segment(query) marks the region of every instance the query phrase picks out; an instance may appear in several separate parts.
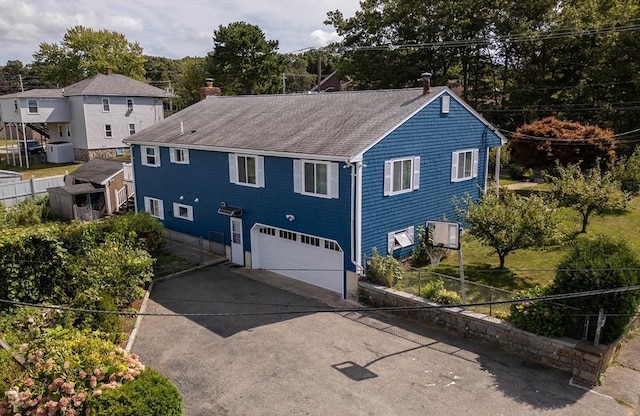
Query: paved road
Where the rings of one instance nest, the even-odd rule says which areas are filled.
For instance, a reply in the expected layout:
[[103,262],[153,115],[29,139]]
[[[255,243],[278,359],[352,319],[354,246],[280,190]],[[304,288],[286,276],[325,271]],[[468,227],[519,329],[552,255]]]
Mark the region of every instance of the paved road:
[[207,317],[144,317],[133,348],[145,363],[158,369],[175,383],[183,395],[186,415],[541,415],[630,415],[632,410],[609,397],[570,386],[568,374],[545,368],[522,359],[382,315],[367,315],[351,312],[316,312],[328,308],[326,304],[247,277],[252,271],[239,271],[218,266],[191,272],[183,277],[166,280],[154,286],[146,312],[163,313],[237,313],[246,315]]

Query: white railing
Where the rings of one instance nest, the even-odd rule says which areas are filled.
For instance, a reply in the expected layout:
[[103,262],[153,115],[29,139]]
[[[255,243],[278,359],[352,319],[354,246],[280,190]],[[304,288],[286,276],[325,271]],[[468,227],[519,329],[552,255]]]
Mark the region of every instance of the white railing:
[[132,163],[123,163],[124,176],[124,180],[127,181],[133,181],[133,170]]
[[118,209],[127,202],[128,197],[127,193],[127,189],[125,185],[120,189],[116,190],[116,209]]

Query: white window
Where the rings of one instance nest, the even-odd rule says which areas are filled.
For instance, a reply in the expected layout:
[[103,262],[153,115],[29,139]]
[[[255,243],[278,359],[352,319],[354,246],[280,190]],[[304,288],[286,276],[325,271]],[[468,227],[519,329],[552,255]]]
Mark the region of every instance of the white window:
[[420,157],[415,157],[396,159],[385,161],[384,172],[384,195],[387,196],[408,192],[419,189],[420,175]]
[[110,112],[110,103],[109,98],[102,98],[102,111],[105,112]]
[[63,136],[63,127],[62,125],[58,125],[58,129],[59,137],[62,138]]
[[129,130],[129,135],[131,135],[135,134],[136,130],[135,129],[135,123],[130,123],[128,124]]
[[126,101],[127,106],[127,110],[128,112],[132,112],[134,109],[134,102],[132,98],[127,98]]
[[159,148],[156,146],[141,146],[141,161],[142,165],[154,167],[160,167],[160,159]]
[[479,149],[469,149],[467,150],[457,151],[452,153],[452,160],[451,181],[455,182],[467,180],[478,177],[478,167]]
[[173,213],[174,217],[183,219],[191,221],[193,221],[193,207],[191,206],[186,205],[177,203],[173,203]]
[[14,110],[17,114],[18,110],[18,100],[15,100],[14,98]]
[[105,138],[112,138],[113,136],[112,128],[111,124],[105,124],[104,128],[105,130]]
[[316,161],[304,160],[293,160],[294,186],[294,192],[306,195],[328,198],[339,198],[339,176],[338,163]]
[[145,211],[150,213],[152,216],[161,220],[164,220],[163,201],[159,199],[148,197],[144,197]]
[[170,159],[171,163],[182,164],[189,164],[189,151],[188,149],[176,148],[171,148],[170,151]]
[[66,131],[67,137],[71,137],[71,131],[70,126],[68,123],[66,126]]
[[257,187],[264,187],[264,158],[260,156],[247,155],[229,154],[229,172],[230,182],[236,184]]
[[414,244],[414,226],[407,227],[409,228],[401,230],[388,233],[388,253],[391,254],[396,250],[402,248],[410,246]]
[[38,102],[36,99],[29,99],[27,102],[28,110],[28,114],[37,114],[39,113]]

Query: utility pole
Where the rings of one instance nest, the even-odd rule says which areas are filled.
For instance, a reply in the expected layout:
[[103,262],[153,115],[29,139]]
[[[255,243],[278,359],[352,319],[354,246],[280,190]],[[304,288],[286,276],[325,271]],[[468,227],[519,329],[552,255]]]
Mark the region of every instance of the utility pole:
[[283,94],[286,94],[286,76],[284,72],[282,74],[282,80]]
[[20,86],[21,88],[21,92],[24,92],[24,88],[23,83],[22,75],[19,75]]
[[318,53],[317,80],[317,92],[320,93],[321,75],[322,64],[321,51],[322,50],[318,49]]

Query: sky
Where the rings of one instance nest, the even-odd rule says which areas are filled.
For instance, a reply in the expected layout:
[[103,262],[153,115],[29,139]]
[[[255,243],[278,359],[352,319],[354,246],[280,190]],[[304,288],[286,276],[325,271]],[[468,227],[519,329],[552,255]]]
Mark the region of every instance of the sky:
[[0,0],[0,65],[5,65],[8,60],[19,60],[26,64],[33,61],[33,54],[39,50],[40,42],[59,43],[68,29],[76,25],[82,25],[97,30],[104,29],[124,34],[128,41],[137,42],[143,47],[143,54],[178,59],[187,56],[204,56],[213,49],[213,31],[221,25],[225,26],[233,22],[242,21],[259,26],[265,34],[266,40],[279,40],[279,52],[284,53],[298,51],[305,48],[323,46],[338,39],[333,27],[322,24],[329,11],[340,10],[345,17],[352,17],[359,8],[359,0]]

